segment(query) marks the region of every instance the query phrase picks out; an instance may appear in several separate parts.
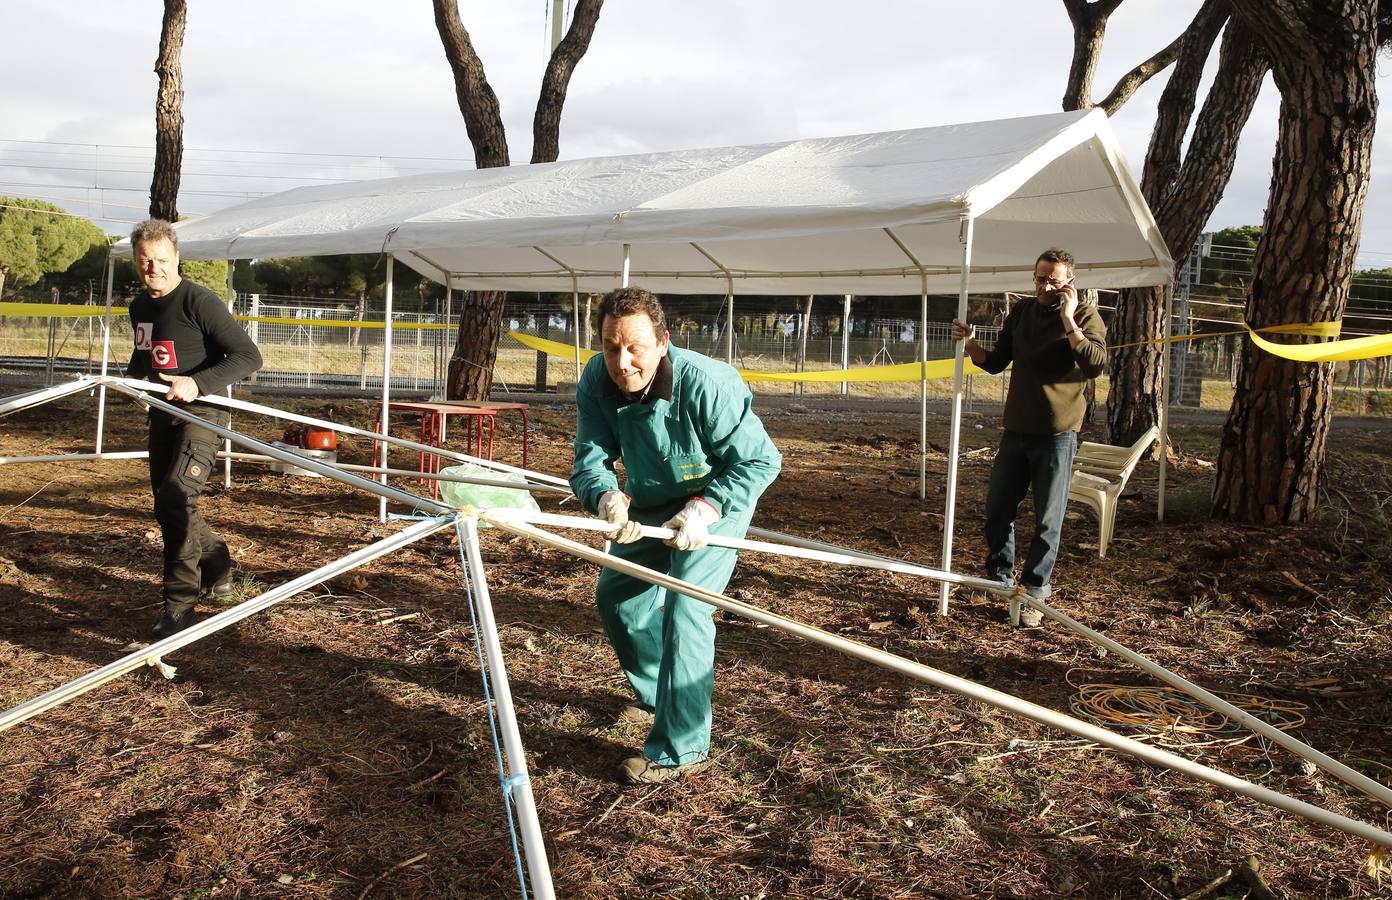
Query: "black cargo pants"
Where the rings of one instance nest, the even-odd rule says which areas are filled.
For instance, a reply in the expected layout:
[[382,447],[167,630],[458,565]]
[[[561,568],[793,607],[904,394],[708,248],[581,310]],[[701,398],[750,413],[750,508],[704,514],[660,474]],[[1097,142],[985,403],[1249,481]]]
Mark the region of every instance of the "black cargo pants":
[[177,419],[157,410],[149,412],[149,468],[155,515],[163,535],[163,593],[167,610],[176,615],[196,602],[202,589],[209,586],[230,568],[230,554],[224,541],[208,527],[199,510],[199,498],[215,463],[218,438],[208,429]]

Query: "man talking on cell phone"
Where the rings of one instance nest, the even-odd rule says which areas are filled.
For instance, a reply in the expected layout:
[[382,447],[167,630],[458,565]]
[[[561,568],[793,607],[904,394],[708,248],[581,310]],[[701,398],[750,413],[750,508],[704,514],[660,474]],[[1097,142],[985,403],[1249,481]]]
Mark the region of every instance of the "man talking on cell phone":
[[[1074,284],[1074,256],[1056,247],[1039,255],[1034,270],[1035,295],[1013,305],[995,344],[989,351],[974,340],[974,326],[953,320],[953,339],[965,341],[964,348],[974,364],[993,375],[1013,364],[1003,421],[1004,428],[988,484],[984,529],[987,546],[986,577],[1012,585],[1016,584],[1014,523],[1025,496],[1032,488],[1036,526],[1018,583],[1030,597],[1043,600],[1051,595],[1051,577],[1058,553],[1077,437],[1086,409],[1085,384],[1102,372],[1106,358],[1105,329],[1095,304],[1081,304]],[[1036,628],[1042,621],[1042,613],[1026,605],[1020,611],[1019,625]]]

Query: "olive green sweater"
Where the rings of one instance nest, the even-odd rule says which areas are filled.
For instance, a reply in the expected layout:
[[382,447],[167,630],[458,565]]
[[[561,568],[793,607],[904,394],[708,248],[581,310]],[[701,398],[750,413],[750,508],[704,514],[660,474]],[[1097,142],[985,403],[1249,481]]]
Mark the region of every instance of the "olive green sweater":
[[1079,430],[1085,411],[1084,389],[1086,382],[1102,373],[1106,360],[1105,327],[1094,304],[1079,303],[1073,318],[1087,340],[1074,350],[1065,336],[1057,305],[1045,307],[1038,298],[1030,297],[1017,303],[1006,318],[1000,336],[992,349],[988,350],[981,368],[995,375],[1013,365],[1003,421],[1005,429],[1027,434],[1047,435]]

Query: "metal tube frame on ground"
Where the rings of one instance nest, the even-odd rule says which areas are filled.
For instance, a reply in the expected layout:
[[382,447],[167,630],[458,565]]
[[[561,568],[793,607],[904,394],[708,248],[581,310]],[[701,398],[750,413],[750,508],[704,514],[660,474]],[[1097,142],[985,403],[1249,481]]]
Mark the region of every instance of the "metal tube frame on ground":
[[[521,484],[517,482],[474,476],[465,476],[343,463],[335,461],[319,460],[342,471],[379,475],[384,473],[391,476],[492,487],[571,494],[569,490],[558,486],[530,484]],[[233,459],[246,462],[280,462],[261,454],[234,452],[230,453]],[[82,454],[46,458],[25,459],[16,461],[53,461],[84,458]],[[123,456],[148,455],[143,451],[137,451]],[[104,454],[106,458],[119,457],[123,454]],[[0,458],[0,462],[4,462],[6,458]]]
[[156,665],[165,655],[195,642],[320,583],[452,525],[457,517],[452,513],[425,520],[246,601],[92,672],[0,714],[0,732],[43,712],[69,701],[123,675],[148,665]]
[[[470,463],[493,470],[521,475],[532,481],[569,487],[566,480],[555,476],[453,451],[344,424],[297,414],[250,402],[210,395],[202,397],[200,401],[237,410],[267,415],[283,420],[312,425],[391,444],[403,448],[432,454],[455,461]],[[168,388],[141,380],[108,376],[107,383],[120,384],[152,393],[164,393]]]
[[384,500],[389,499],[402,503],[431,516],[452,511],[449,505],[394,488],[384,484],[339,470],[332,465],[278,448],[196,416],[181,408],[157,398],[144,396],[136,389],[124,384],[112,383],[113,389],[136,398],[141,402],[175,417],[205,428],[222,437],[229,437],[233,442],[263,455],[312,471],[341,482],[371,492]]
[[[798,558],[834,564],[873,569],[949,582],[971,588],[1005,596],[1013,593],[1013,588],[1003,588],[1000,582],[937,570],[887,558],[875,558],[840,550],[803,547],[709,534],[708,545]],[[509,508],[478,510],[490,522],[498,520],[598,532],[613,532],[614,525],[596,518],[545,513]],[[640,526],[642,537],[664,540],[672,538],[676,532],[663,527]]]
[[[0,416],[2,416],[68,396],[92,388],[96,383],[86,376],[79,376],[79,378],[71,382],[30,391],[0,399]],[[96,452],[101,452],[99,448]]]
[[963,695],[1135,757],[1149,763],[1171,769],[1388,848],[1392,848],[1392,833],[1294,798],[1039,705],[882,650],[788,619],[536,528],[501,517],[488,515],[480,517],[501,530],[531,539],[646,582],[662,587],[853,657]]
[[505,781],[507,796],[514,804],[521,829],[528,872],[534,893],[541,900],[553,900],[555,895],[530,779],[525,752],[517,722],[506,667],[491,603],[478,540],[478,520],[472,516],[459,519],[463,534],[463,539],[478,626],[482,634],[497,715],[506,755],[508,774]]
[[1208,691],[1161,666],[1155,662],[1075,620],[1047,603],[1020,593],[1019,599],[1062,625],[1118,655],[1172,687],[1198,700],[1252,731],[1278,744],[1288,751],[1309,761],[1358,790],[1392,807],[1392,790]]

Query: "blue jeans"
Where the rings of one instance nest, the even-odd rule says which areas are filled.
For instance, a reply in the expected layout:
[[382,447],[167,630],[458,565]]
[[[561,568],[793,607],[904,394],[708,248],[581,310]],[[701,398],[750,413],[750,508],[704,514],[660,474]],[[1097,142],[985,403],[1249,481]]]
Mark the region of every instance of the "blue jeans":
[[989,481],[986,503],[985,534],[988,553],[986,563],[987,578],[1012,583],[1015,565],[1015,519],[1027,492],[1033,488],[1036,527],[1019,581],[1030,595],[1042,599],[1049,597],[1051,576],[1058,553],[1072,467],[1077,448],[1077,432],[1068,432],[1052,435],[1034,435],[1005,430],[1002,436]]

